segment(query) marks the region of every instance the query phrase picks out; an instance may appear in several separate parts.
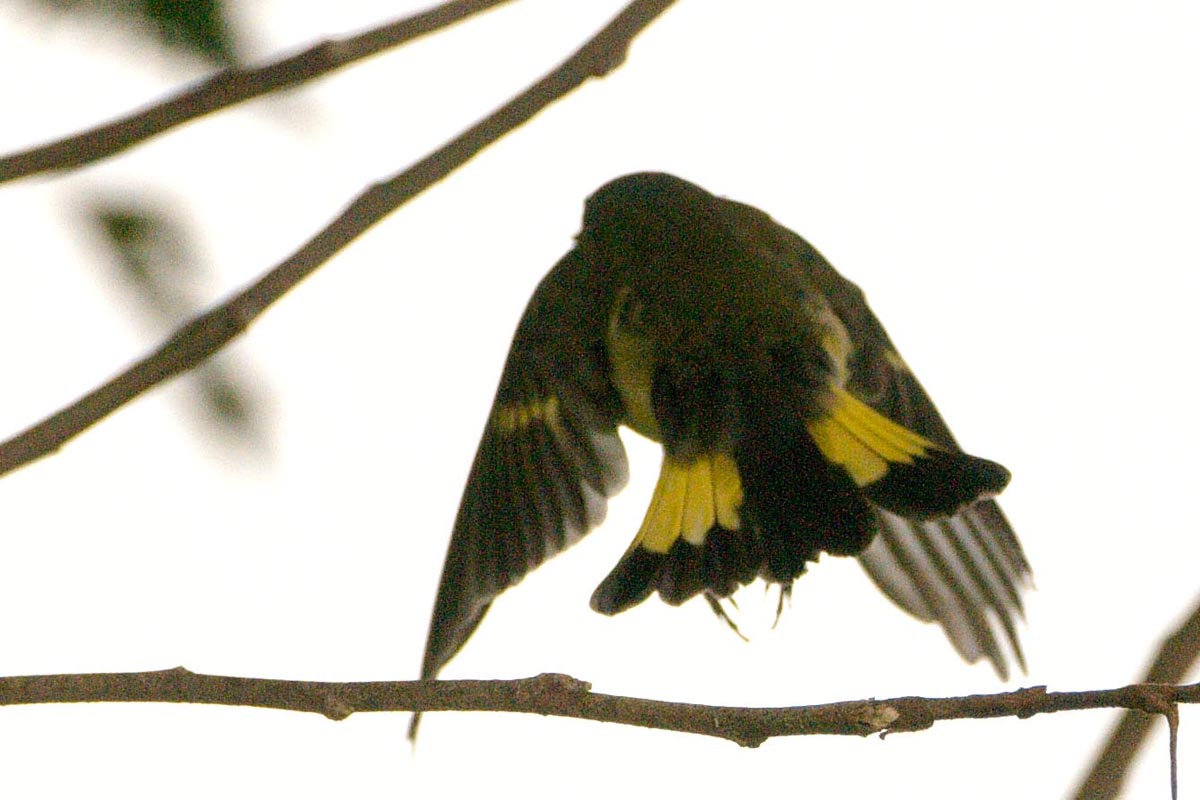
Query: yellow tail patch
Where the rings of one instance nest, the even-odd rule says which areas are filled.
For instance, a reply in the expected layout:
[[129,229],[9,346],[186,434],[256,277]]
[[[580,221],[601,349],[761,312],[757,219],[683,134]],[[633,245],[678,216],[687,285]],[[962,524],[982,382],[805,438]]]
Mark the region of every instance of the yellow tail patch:
[[806,426],[818,448],[827,460],[845,469],[858,486],[864,486],[880,479],[888,472],[889,463],[912,464],[915,458],[925,457],[932,451],[943,450],[940,446],[885,417],[843,389],[835,388],[833,402],[823,416],[809,422]]
[[728,530],[737,530],[740,526],[739,512],[743,499],[743,488],[735,461],[728,454],[703,455],[687,463],[665,455],[660,475],[644,520],[629,550],[640,548],[654,553],[665,554],[680,537],[692,545],[702,546],[709,531],[716,525]]

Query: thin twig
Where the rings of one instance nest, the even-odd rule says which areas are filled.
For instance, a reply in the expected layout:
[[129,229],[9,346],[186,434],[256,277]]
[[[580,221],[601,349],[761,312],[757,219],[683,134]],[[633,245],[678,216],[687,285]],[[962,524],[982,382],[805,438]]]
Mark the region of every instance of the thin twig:
[[292,255],[243,290],[182,326],[158,349],[80,399],[0,444],[0,476],[58,449],[62,445],[148,389],[199,364],[245,330],[265,310],[344,247],[385,216],[456,169],[480,151],[592,77],[603,77],[622,63],[632,39],[673,4],[675,0],[635,0],[561,65],[502,107],[403,172],[366,190],[351,202],[347,209]]
[[997,694],[941,698],[907,697],[850,701],[798,707],[748,708],[686,704],[593,693],[586,682],[559,673],[508,681],[467,680],[331,683],[203,675],[180,668],[149,672],[39,676],[0,678],[0,705],[94,702],[165,702],[228,705],[312,712],[340,721],[357,712],[400,711],[502,711],[591,720],[711,736],[754,748],[772,737],[798,735],[864,735],[925,730],[938,721],[1003,717],[1027,718],[1038,714],[1098,708],[1126,708],[1152,711],[1200,701],[1200,684],[1181,686],[1141,684],[1108,690],[1051,693],[1041,686]]
[[215,111],[323,76],[353,63],[429,34],[511,0],[452,0],[429,10],[347,38],[326,40],[292,56],[254,68],[231,68],[219,72],[195,86],[178,92],[161,101],[85,131],[0,158],[0,183],[47,171],[73,168],[114,155],[147,139]]
[[1172,800],[1177,800],[1178,796],[1178,740],[1179,718],[1178,707],[1172,703],[1164,715],[1169,727],[1169,761],[1171,796]]
[[[1151,729],[1156,717],[1130,709],[1123,715],[1073,796],[1082,800],[1110,800],[1119,796],[1130,766]],[[1182,625],[1166,638],[1144,678],[1144,683],[1177,684],[1183,680],[1200,656],[1200,601]]]

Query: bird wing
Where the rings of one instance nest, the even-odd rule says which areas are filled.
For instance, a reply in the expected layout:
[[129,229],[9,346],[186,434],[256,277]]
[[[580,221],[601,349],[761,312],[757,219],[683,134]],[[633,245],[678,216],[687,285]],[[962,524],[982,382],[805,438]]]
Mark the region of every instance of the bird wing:
[[610,383],[603,343],[608,294],[577,248],[566,255],[544,279],[528,304],[514,336],[499,386],[461,501],[436,598],[422,668],[422,679],[433,679],[475,630],[495,597],[552,556],[571,545],[605,518],[607,499],[621,489],[627,480],[626,454],[616,431],[620,400]]
[[[1031,571],[1020,544],[995,500],[983,499],[949,517],[929,520],[907,519],[877,507],[878,536],[858,558],[868,575],[888,597],[911,615],[940,624],[956,650],[970,663],[986,656],[1001,679],[1008,676],[1009,662],[1004,645],[1021,668],[1026,667],[1014,624],[1023,614],[1021,591],[1030,584]],[[843,277],[803,238],[773,221],[768,215],[748,205],[727,201],[739,227],[776,261],[800,269],[813,287],[820,291],[848,330],[852,345],[846,389],[889,419],[941,445],[958,450],[957,443],[930,398],[904,362],[858,287]]]

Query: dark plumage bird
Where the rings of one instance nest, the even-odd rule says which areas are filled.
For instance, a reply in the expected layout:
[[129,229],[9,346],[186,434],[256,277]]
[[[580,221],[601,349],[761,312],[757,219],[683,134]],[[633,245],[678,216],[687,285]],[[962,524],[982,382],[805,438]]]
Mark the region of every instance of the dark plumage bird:
[[1002,640],[1024,666],[1014,626],[1030,571],[1019,542],[992,497],[1010,480],[1003,466],[963,452],[854,284],[841,277],[809,243],[753,207],[721,198],[671,175],[641,172],[612,180],[588,199],[576,244],[541,281],[519,323],[455,522],[427,641],[421,678],[432,680],[470,637],[496,596],[603,521],[607,500],[625,485],[628,467],[617,429],[622,424],[662,444],[665,457],[649,509],[628,550],[591,596],[593,610],[615,615],[655,593],[672,605],[702,594],[723,617],[719,601],[758,577],[781,586],[783,594],[821,553],[857,557],[881,590],[911,615],[939,623],[964,659],[988,658],[1003,678],[1009,669]]

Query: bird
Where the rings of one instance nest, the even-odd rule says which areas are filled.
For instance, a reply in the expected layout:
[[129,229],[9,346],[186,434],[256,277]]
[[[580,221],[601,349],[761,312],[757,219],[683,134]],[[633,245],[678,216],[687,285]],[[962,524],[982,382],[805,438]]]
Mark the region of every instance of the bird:
[[[587,199],[575,244],[542,279],[520,318],[455,520],[432,614],[420,677],[431,681],[471,637],[496,597],[604,521],[607,501],[628,482],[628,465],[618,430],[623,426],[662,445],[662,465],[647,511],[627,550],[591,595],[591,609],[612,616],[657,595],[671,606],[702,596],[732,626],[722,602],[757,578],[780,588],[780,612],[793,584],[821,554],[856,557],[881,591],[907,613],[938,624],[966,662],[987,658],[1001,679],[1008,678],[1009,652],[1023,670],[1025,662],[1016,629],[1032,572],[1019,541],[994,498],[1011,478],[1001,464],[965,453],[854,284],[840,275],[812,245],[753,206],[711,194],[695,184],[663,172],[639,172],[608,181]],[[415,739],[419,713],[408,732]]]

